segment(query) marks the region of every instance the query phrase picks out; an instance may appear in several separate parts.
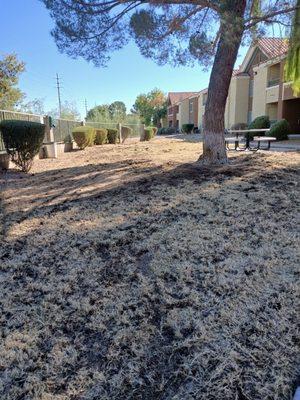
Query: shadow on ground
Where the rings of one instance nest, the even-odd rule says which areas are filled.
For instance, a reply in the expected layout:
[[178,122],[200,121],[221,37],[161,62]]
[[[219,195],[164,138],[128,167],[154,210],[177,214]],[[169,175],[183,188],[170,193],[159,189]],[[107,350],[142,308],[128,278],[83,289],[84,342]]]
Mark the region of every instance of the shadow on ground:
[[192,164],[164,167],[130,161],[99,165],[91,165],[47,172],[20,179],[17,175],[8,180],[4,202],[4,225],[0,256],[0,265],[2,344],[0,348],[0,394],[3,399],[15,398],[88,400],[97,399],[178,399],[223,400],[291,399],[298,373],[297,298],[297,229],[294,217],[299,205],[298,170],[292,167],[273,167],[264,154],[254,157],[233,158],[231,165],[212,170]]

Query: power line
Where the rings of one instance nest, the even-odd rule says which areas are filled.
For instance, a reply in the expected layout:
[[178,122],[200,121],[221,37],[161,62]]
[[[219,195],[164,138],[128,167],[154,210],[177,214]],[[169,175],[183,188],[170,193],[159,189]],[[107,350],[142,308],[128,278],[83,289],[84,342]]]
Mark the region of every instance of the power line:
[[61,119],[62,111],[61,101],[60,90],[60,83],[58,73],[56,73],[56,77],[57,89],[58,96],[59,110],[59,115]]

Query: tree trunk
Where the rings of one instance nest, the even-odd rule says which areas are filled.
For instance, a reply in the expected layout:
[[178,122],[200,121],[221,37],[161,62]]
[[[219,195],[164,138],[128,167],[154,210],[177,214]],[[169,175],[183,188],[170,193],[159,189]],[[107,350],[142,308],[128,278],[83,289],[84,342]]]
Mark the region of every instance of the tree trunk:
[[204,131],[203,154],[199,157],[199,162],[204,165],[221,164],[225,164],[228,162],[224,138],[224,117],[227,97],[234,66],[243,35],[243,20],[246,4],[246,0],[233,0],[231,6],[231,10],[222,16],[220,28],[220,37],[210,79],[208,90],[208,95],[204,117]]

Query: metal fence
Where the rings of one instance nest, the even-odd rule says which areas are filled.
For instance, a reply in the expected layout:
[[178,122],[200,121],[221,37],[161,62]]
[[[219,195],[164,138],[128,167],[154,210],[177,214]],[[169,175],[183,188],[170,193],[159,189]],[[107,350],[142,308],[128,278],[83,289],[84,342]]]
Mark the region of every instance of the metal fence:
[[[53,126],[54,141],[59,142],[67,142],[73,140],[72,133],[73,128],[82,125],[82,122],[78,121],[62,119],[53,119],[54,128]],[[0,110],[0,122],[3,120],[23,120],[35,122],[39,122],[43,123],[43,115],[32,114],[13,111]],[[118,123],[104,122],[100,122],[86,121],[86,125],[92,126],[95,128],[118,129]],[[122,126],[126,126],[132,129],[131,137],[135,137],[140,136],[143,124],[130,124],[122,123]],[[4,151],[5,149],[1,133],[0,134],[0,151]]]
[[[25,113],[13,111],[4,110],[0,110],[0,122],[4,120],[23,120],[35,122],[43,122],[43,116],[41,115]],[[2,135],[0,132],[0,151],[4,151],[5,149],[2,137]]]
[[[114,129],[118,129],[118,123],[100,122],[86,121],[86,125],[91,126],[92,126],[95,128]],[[142,127],[144,125],[140,124],[131,124],[123,123],[120,125],[128,127],[132,129],[132,133],[130,137],[135,137],[140,136]]]
[[54,141],[59,142],[68,142],[73,139],[72,134],[73,127],[74,128],[81,125],[80,121],[69,120],[63,119],[54,119],[53,122],[54,126],[53,131],[54,137]]

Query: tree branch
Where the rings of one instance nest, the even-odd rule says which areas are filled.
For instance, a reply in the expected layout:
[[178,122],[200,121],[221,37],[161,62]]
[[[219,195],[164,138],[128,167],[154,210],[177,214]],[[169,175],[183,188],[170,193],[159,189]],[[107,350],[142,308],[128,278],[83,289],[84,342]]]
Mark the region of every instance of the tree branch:
[[[181,25],[188,19],[192,16],[196,14],[204,9],[205,8],[201,6],[192,10],[187,14],[183,17],[178,17],[178,19],[176,22],[176,17],[174,17],[170,24],[172,27],[162,35],[155,37],[153,38],[157,40],[161,40],[163,39],[169,35],[175,32],[178,25],[181,24]],[[172,21],[173,23],[173,27],[172,25]]]
[[[244,29],[248,29],[252,27],[261,22],[263,22],[278,15],[285,14],[295,11],[295,10],[300,7],[295,6],[294,7],[290,7],[282,10],[275,11],[271,13],[265,15],[261,17],[252,17],[245,21]],[[248,24],[246,23],[249,22]]]
[[[143,1],[138,1],[140,2],[138,2],[136,1],[132,2],[126,7],[121,12],[109,20],[112,21],[111,24],[102,31],[99,33],[89,37],[83,37],[83,39],[87,40],[91,40],[101,36],[103,35],[111,29],[126,13],[132,10],[137,7],[143,3]],[[139,4],[134,4],[134,3],[138,3]]]

